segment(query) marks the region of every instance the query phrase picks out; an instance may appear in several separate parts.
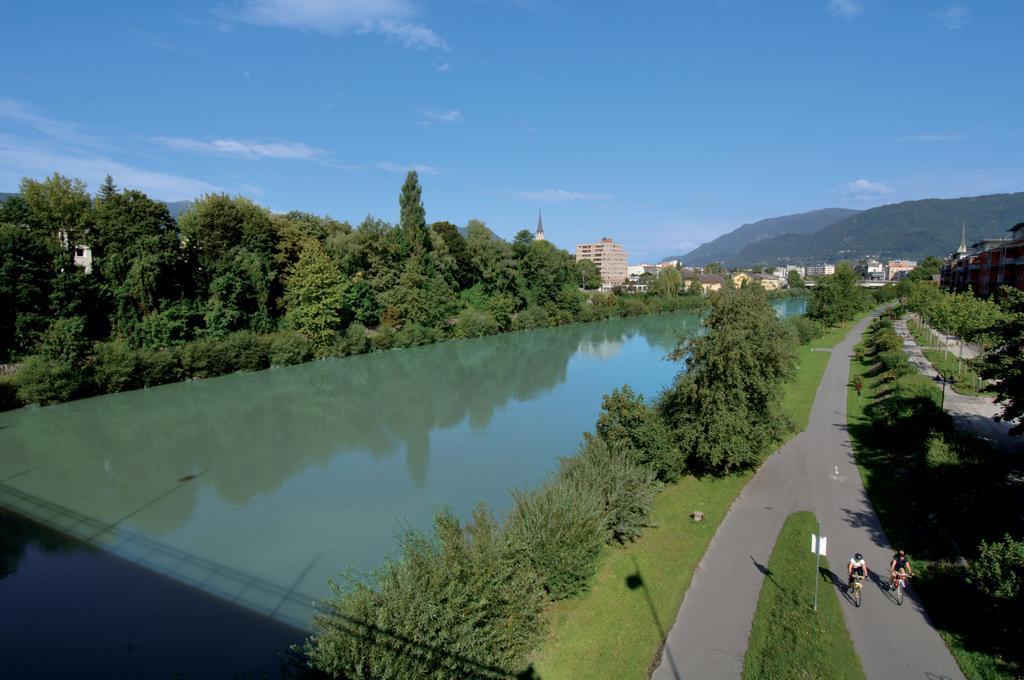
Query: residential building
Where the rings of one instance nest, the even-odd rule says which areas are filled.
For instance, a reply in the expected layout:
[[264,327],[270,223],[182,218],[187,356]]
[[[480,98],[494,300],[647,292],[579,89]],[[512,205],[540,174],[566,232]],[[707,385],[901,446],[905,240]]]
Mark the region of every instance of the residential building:
[[719,291],[725,284],[725,280],[721,275],[715,274],[698,274],[684,279],[684,287],[688,289],[692,288],[694,281],[698,281],[704,294]]
[[627,254],[621,244],[614,243],[610,238],[604,237],[598,243],[580,244],[576,245],[576,261],[589,260],[595,263],[601,275],[603,286],[615,286],[621,284],[627,280],[628,276]]
[[627,265],[627,275],[630,280],[637,279],[643,274],[648,273],[646,269],[647,265],[640,264],[642,265]]
[[940,287],[952,291],[972,290],[975,295],[986,297],[996,292],[1004,285],[1024,290],[1024,221],[1008,229],[1009,237],[984,239],[974,244],[968,251],[963,230],[960,247],[945,260],[940,272]]
[[917,267],[917,262],[908,260],[889,260],[886,266],[886,280],[895,281],[903,279],[911,271]]
[[879,260],[872,258],[867,258],[859,263],[856,270],[863,280],[876,280],[880,281],[885,279],[885,267]]
[[819,265],[806,266],[806,277],[820,277],[835,274],[835,265],[827,264],[821,264]]
[[793,265],[786,265],[788,266],[774,268],[773,273],[775,277],[785,280],[787,280],[790,272],[796,271],[801,277],[805,277],[805,272],[804,267]]
[[757,282],[767,291],[773,291],[778,290],[783,287],[786,279],[767,274],[753,274],[753,279]]

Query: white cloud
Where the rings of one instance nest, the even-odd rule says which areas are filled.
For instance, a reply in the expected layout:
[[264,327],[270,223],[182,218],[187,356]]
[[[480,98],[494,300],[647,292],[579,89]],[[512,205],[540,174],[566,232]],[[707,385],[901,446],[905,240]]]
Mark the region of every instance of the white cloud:
[[459,110],[453,110],[443,111],[429,110],[424,112],[424,119],[419,122],[424,125],[434,123],[461,123],[463,120],[463,113]]
[[0,118],[28,125],[37,131],[53,139],[83,146],[96,147],[104,145],[103,139],[83,133],[79,130],[77,124],[52,119],[38,112],[26,103],[12,99],[0,97]]
[[838,16],[849,19],[855,17],[864,11],[864,4],[862,0],[829,0],[828,6],[831,12]]
[[445,72],[449,71],[451,66],[449,62],[445,62],[436,67],[436,70],[440,72]]
[[927,143],[934,142],[955,141],[964,139],[967,136],[963,134],[925,134],[912,135],[896,138],[897,142],[918,142]]
[[422,164],[416,164],[404,165],[388,161],[383,161],[377,164],[378,169],[388,172],[397,173],[406,173],[410,171],[415,171],[419,174],[430,175],[439,175],[448,171],[434,166]]
[[297,142],[272,142],[266,143],[229,139],[217,139],[209,141],[188,138],[159,136],[153,140],[173,149],[253,159],[319,160],[326,155],[325,151]]
[[856,200],[875,200],[894,193],[889,186],[882,182],[871,181],[863,178],[847,183],[839,187],[839,192],[849,199]]
[[416,7],[408,0],[246,0],[242,6],[233,10],[221,8],[218,13],[229,19],[260,26],[275,26],[300,30],[309,30],[334,35],[349,33],[375,33],[392,39],[407,47],[419,49],[433,48],[447,50],[448,46],[444,39],[428,27],[410,20],[416,13]]
[[[43,149],[30,140],[22,140],[8,136],[0,136],[0,180],[7,186],[16,186],[21,177],[44,177],[56,172],[81,179],[91,186],[99,186],[107,174],[112,175],[119,186],[142,190],[153,198],[170,201],[194,198],[204,193],[223,191],[221,187],[203,180],[147,170],[96,155],[79,155]],[[255,187],[241,187],[253,194]]]
[[942,10],[929,14],[931,18],[939,23],[946,29],[951,31],[956,30],[964,26],[970,18],[971,12],[969,8],[961,6],[951,6]]
[[543,189],[541,190],[530,190],[512,191],[513,195],[523,200],[538,202],[562,202],[585,201],[604,201],[612,199],[610,194],[583,192],[568,191],[563,189]]

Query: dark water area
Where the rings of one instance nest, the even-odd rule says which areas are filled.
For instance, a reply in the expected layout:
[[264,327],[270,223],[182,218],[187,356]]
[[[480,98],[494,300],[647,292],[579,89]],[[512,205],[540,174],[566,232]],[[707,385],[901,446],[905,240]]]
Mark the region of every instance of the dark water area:
[[301,660],[288,649],[305,638],[306,632],[192,588],[4,510],[0,509],[0,678],[7,680],[147,678],[229,678],[268,679],[304,677]]

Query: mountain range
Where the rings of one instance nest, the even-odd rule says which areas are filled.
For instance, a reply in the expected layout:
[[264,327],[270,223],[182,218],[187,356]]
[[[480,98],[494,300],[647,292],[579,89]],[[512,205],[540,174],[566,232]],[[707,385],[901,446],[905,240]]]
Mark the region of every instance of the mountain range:
[[744,225],[684,255],[665,259],[679,259],[688,265],[702,266],[719,260],[729,267],[768,265],[831,263],[868,257],[920,260],[929,255],[943,256],[957,248],[961,235],[961,226],[965,226],[968,245],[983,238],[1004,237],[1009,227],[1024,220],[1024,192],[949,199],[927,199],[886,205],[862,211],[828,209],[771,219]]
[[[193,202],[188,200],[182,200],[184,201],[168,202],[164,201],[165,205],[167,206],[172,218],[177,219],[179,215],[190,207]],[[16,193],[0,192],[0,202],[6,201],[8,198],[19,195]]]

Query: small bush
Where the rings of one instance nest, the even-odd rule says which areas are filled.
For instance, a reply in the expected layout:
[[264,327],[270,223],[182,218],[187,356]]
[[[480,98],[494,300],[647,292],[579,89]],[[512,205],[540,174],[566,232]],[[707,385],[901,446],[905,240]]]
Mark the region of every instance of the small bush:
[[877,358],[883,370],[887,372],[892,378],[898,378],[909,374],[913,370],[909,363],[905,354],[900,350],[888,350],[878,354]]
[[824,332],[824,327],[820,322],[813,320],[801,315],[790,318],[786,320],[786,324],[797,340],[799,344],[804,345],[823,336]]
[[1015,540],[1008,533],[1001,542],[988,542],[983,540],[980,545],[978,558],[972,561],[968,580],[987,596],[992,598],[997,607],[1010,605],[1021,606],[1020,599],[1024,582],[1024,541]]
[[85,384],[85,376],[82,365],[68,365],[47,356],[29,356],[21,365],[14,377],[17,388],[17,398],[23,403],[44,405],[67,401],[82,394]]
[[407,533],[401,543],[402,558],[388,563],[376,574],[374,586],[352,580],[345,589],[332,583],[333,599],[321,604],[313,620],[315,634],[304,646],[312,667],[339,677],[395,680],[409,678],[507,678],[517,676],[528,664],[528,657],[541,640],[544,632],[544,593],[534,572],[520,568],[500,527],[481,504],[474,512],[473,521],[464,528],[450,512],[439,512],[435,518],[435,540],[416,532]]
[[142,386],[139,353],[135,350],[123,339],[116,339],[108,342],[97,343],[95,347],[94,368],[94,381],[98,390],[102,393],[114,393],[126,390],[135,389]]
[[0,376],[0,411],[10,410],[19,407],[22,402],[18,399],[17,392],[17,385],[12,377],[4,376]]
[[411,347],[424,345],[433,343],[444,339],[444,334],[439,330],[421,325],[417,323],[406,323],[397,333],[395,341],[395,346],[400,347]]
[[159,350],[143,350],[139,355],[139,362],[140,378],[143,385],[148,387],[180,381],[183,376],[180,354],[176,350],[166,349]]
[[602,408],[596,424],[597,435],[608,444],[609,448],[620,452],[637,464],[650,470],[662,481],[670,482],[678,478],[684,468],[684,458],[682,452],[673,442],[670,429],[656,409],[647,404],[643,396],[626,385],[620,389],[616,389],[602,398]]
[[183,347],[181,356],[184,373],[190,377],[198,379],[210,378],[232,372],[234,369],[231,356],[225,343],[215,338],[203,338],[188,344]]
[[370,339],[371,347],[374,351],[390,349],[396,345],[397,339],[397,331],[391,326],[382,324]]
[[648,520],[658,488],[654,473],[650,470],[636,464],[621,452],[612,450],[603,440],[595,437],[587,437],[578,454],[562,460],[559,474],[561,478],[588,488],[602,500],[604,505],[605,542],[624,544],[636,540],[648,524]]
[[461,338],[471,338],[495,334],[499,331],[499,325],[490,313],[472,308],[466,308],[458,316],[455,331],[455,336]]
[[310,360],[313,355],[308,341],[305,336],[297,332],[285,331],[280,331],[260,337],[269,366],[289,366],[299,364]]
[[604,501],[593,489],[577,480],[556,477],[538,490],[513,492],[515,506],[510,515],[508,527],[510,541],[524,568],[535,571],[552,600],[562,599],[586,590],[597,568],[597,561],[605,535],[605,512]]
[[549,325],[549,320],[546,312],[541,307],[533,306],[519,312],[513,321],[513,328],[517,330],[527,330],[545,327]]
[[226,372],[243,371],[257,371],[269,367],[269,360],[265,345],[256,334],[248,331],[239,331],[228,335],[222,342],[228,365]]
[[346,330],[343,337],[344,351],[346,355],[359,354],[369,351],[370,347],[370,341],[368,337],[367,330],[365,326],[358,322],[353,322]]

